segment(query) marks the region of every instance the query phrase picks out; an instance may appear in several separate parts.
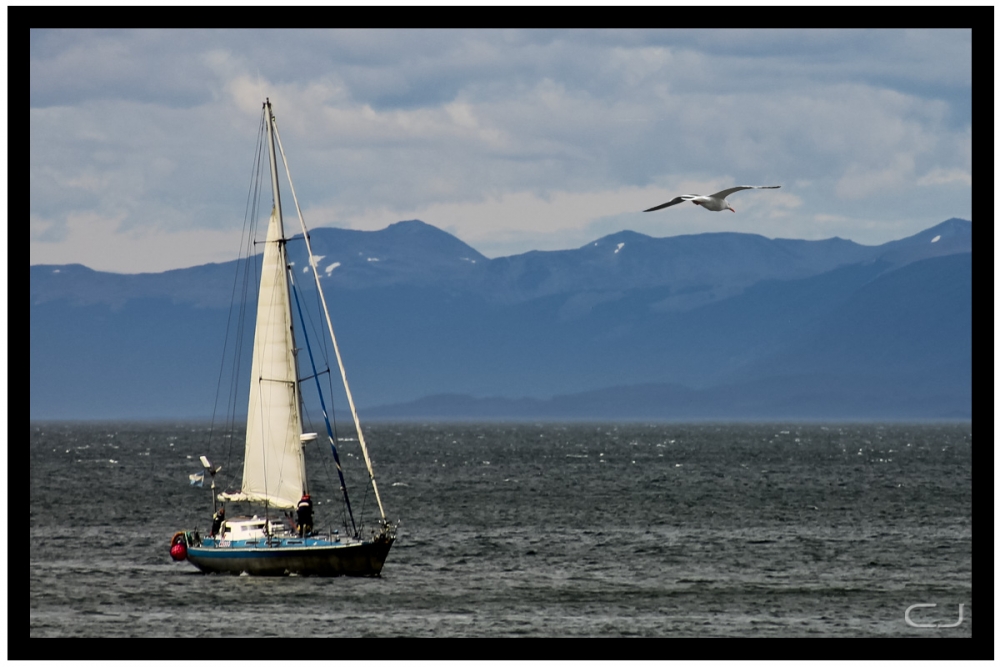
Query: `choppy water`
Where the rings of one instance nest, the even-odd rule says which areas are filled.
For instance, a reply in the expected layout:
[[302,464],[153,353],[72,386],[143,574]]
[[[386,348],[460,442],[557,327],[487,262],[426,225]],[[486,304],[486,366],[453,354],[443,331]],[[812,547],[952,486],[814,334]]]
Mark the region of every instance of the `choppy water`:
[[[206,453],[206,427],[188,424],[30,424],[30,637],[218,637],[222,620],[240,618],[225,633],[273,636],[557,637],[852,636],[972,636],[972,424],[946,425],[510,425],[371,425],[366,429],[382,498],[389,516],[402,520],[398,539],[378,579],[264,578],[201,575],[189,564],[171,562],[167,543],[177,529],[209,529],[210,491],[189,486],[187,474],[199,472],[198,455],[208,453],[229,472],[241,470],[240,460],[217,445]],[[329,450],[309,452],[319,527],[336,518]],[[357,442],[340,445],[355,508],[371,518],[375,500],[366,492]],[[903,617],[910,604],[938,604],[910,612],[915,623],[955,623],[963,603],[964,621],[954,629],[909,627]]]

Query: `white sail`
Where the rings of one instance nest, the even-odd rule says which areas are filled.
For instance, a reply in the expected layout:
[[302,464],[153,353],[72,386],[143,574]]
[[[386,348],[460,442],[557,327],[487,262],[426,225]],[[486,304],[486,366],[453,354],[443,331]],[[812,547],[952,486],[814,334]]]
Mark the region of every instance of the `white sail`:
[[242,488],[240,494],[222,494],[226,501],[244,500],[264,502],[279,508],[294,508],[306,489],[304,459],[301,442],[302,431],[290,307],[282,224],[278,214],[272,210],[264,250],[254,343]]

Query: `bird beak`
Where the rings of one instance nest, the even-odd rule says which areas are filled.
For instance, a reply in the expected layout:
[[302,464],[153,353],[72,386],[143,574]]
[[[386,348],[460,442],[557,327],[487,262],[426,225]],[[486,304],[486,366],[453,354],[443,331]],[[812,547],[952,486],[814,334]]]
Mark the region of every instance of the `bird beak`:
[[729,207],[729,210],[733,212],[736,212],[734,211],[736,210],[731,207]]

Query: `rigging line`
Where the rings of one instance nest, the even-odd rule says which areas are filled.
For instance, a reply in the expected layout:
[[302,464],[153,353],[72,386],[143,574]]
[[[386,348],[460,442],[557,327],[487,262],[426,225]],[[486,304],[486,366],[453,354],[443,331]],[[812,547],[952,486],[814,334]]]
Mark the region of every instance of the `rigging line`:
[[[312,320],[311,311],[307,309],[305,311],[317,340],[320,340],[319,352],[326,370],[323,372],[331,373],[328,377],[328,388],[331,399],[331,414],[334,424],[334,428],[336,432],[336,409],[334,404],[335,398],[331,368],[332,368],[330,361],[329,340],[326,336],[319,335],[319,332]],[[313,296],[315,303],[316,312],[323,312],[323,304],[319,288],[313,292]],[[307,244],[307,252],[311,249]]]
[[[335,400],[333,388],[332,372],[330,372],[328,358],[325,359],[327,366],[327,372],[328,390],[331,402],[330,409],[330,415],[335,443],[339,441],[339,434],[337,426]],[[341,506],[341,521],[346,534],[348,528],[346,508]],[[323,344],[321,349],[326,355],[325,342],[325,335],[318,338]],[[326,459],[324,457],[324,467]]]
[[[380,510],[382,521],[386,521],[384,509],[379,495],[371,461],[357,414],[356,409],[346,376],[346,372],[335,336],[326,302],[322,290],[318,273],[311,248],[308,231],[298,202],[281,142],[275,118],[271,114],[269,126],[272,131],[281,155],[287,178],[302,230],[309,256],[309,260],[324,309],[327,325],[343,380],[345,392],[355,425],[359,441],[369,474],[369,478]],[[277,167],[272,161],[272,169]]]
[[[348,524],[348,518],[346,510],[346,505],[340,502],[340,526],[344,528],[345,534],[349,534],[350,528]],[[331,479],[332,477],[328,463],[328,459],[324,456],[320,456],[319,460],[325,475],[324,479]],[[315,428],[312,415],[303,402],[303,409],[308,416],[309,432],[315,432]],[[335,424],[334,431],[336,433]]]
[[323,369],[325,370],[321,370],[316,374],[314,375],[304,376],[298,379],[300,383],[307,380],[329,373],[331,371],[328,369]]
[[[241,241],[242,270],[243,282],[241,294],[235,347],[232,365],[228,407],[228,423],[229,445],[227,456],[230,480],[236,479],[237,469],[232,464],[233,450],[239,440],[236,422],[237,412],[237,402],[240,395],[241,379],[241,366],[240,361],[244,356],[243,350],[246,336],[248,297],[252,289],[256,298],[256,289],[259,283],[256,259],[254,253],[254,242],[259,214],[261,184],[263,179],[264,131],[264,115],[262,111],[258,137],[252,185],[251,211],[249,227],[244,224],[244,235]],[[255,277],[251,284],[251,276]]]
[[240,295],[234,349],[230,374],[229,397],[227,403],[227,428],[229,443],[226,460],[229,471],[228,480],[236,479],[237,467],[232,464],[233,450],[239,440],[236,425],[236,404],[240,394],[239,390],[241,370],[240,361],[243,357],[247,310],[248,283],[253,266],[253,243],[259,207],[263,146],[264,116],[262,112],[251,184],[249,226],[244,225],[244,233],[241,239],[241,248],[239,264],[243,280]]
[[370,496],[370,487],[366,487],[366,491],[363,497],[360,516],[364,517],[364,513],[367,506],[367,502]]
[[[237,403],[240,394],[239,389],[241,385],[241,360],[244,356],[244,345],[247,316],[247,297],[250,289],[248,284],[253,258],[249,254],[242,259],[243,284],[240,296],[240,305],[237,326],[235,348],[232,360],[231,377],[228,404],[228,422],[229,448],[226,459],[230,469],[230,479],[235,479],[236,469],[232,464],[233,449],[238,439],[238,435],[236,423]],[[254,216],[256,220],[256,207]],[[249,237],[252,238],[252,230]]]
[[[316,432],[313,415],[303,398],[302,402],[303,422],[303,431],[306,432],[305,425],[308,422],[308,432]],[[331,477],[329,468],[326,457],[319,457],[319,463],[322,467],[324,475],[324,479],[330,479]],[[300,378],[300,397],[301,395],[301,383],[312,378]],[[303,446],[303,456],[305,456],[306,448]]]
[[[233,308],[240,271],[240,265],[239,258],[237,258],[231,293],[231,299],[224,340],[224,344],[218,379],[212,418],[210,423],[208,448],[211,452],[211,444],[214,428],[225,365],[226,351],[229,339],[229,332],[232,320]],[[258,132],[258,137],[256,153],[251,173],[251,181],[248,189],[247,200],[241,236],[241,247],[240,254],[242,254],[242,239],[248,225],[248,215],[251,211],[252,205],[252,198],[255,188],[254,184],[255,176],[254,172],[258,170],[256,165],[259,161],[261,138],[264,127],[263,121],[264,117],[262,112]]]
[[[339,441],[339,434],[337,424],[336,396],[334,391],[327,337],[321,335],[312,317],[312,310],[308,308],[300,310],[305,314],[310,329],[313,333],[314,340],[320,341],[319,350],[325,369],[318,373],[327,374],[328,394],[330,401],[329,417],[332,423],[335,441]],[[318,290],[314,291],[316,313],[322,311],[322,303],[320,299]],[[346,521],[347,516],[344,512],[344,525],[347,529]],[[326,459],[323,460],[324,469],[326,469]],[[310,378],[301,378],[305,380]]]
[[[337,401],[334,389],[333,375],[331,371],[330,354],[328,347],[328,340],[326,336],[318,336],[317,339],[321,342],[320,349],[324,364],[326,368],[328,388],[331,403],[330,408],[330,414],[333,425],[334,433],[335,437],[339,437],[337,422]],[[317,312],[322,312],[322,304],[318,290],[316,290],[315,297]]]
[[[305,309],[300,309],[300,318],[304,313],[303,328],[312,332],[313,339],[321,341],[325,344],[325,337],[320,335],[320,331],[317,327],[312,317],[312,311],[307,308]],[[320,347],[320,351],[323,355],[323,360],[325,364],[326,368],[318,373],[330,373],[330,366],[325,345]],[[316,306],[318,311],[321,309],[321,305],[317,297]],[[305,377],[299,380],[305,380],[311,378]],[[307,273],[308,268],[304,269]],[[332,391],[331,393],[331,401],[332,399]]]
[[[324,418],[331,421],[335,441],[339,441],[336,416],[336,401],[333,388],[332,375],[329,362],[329,355],[326,346],[326,337],[322,335],[312,316],[313,312],[310,307],[303,308],[299,308],[300,317],[303,321],[303,331],[306,336],[306,329],[312,332],[310,340],[320,342],[319,350],[325,368],[314,375],[300,378],[300,382],[316,377],[321,374],[327,374],[328,386],[328,394],[330,401],[329,412],[324,414]],[[347,524],[349,507],[343,507],[341,512],[345,531],[352,527]],[[320,458],[325,474],[330,475],[326,457]],[[323,308],[317,295],[315,302],[316,313]],[[322,396],[321,391],[317,385],[317,393]],[[299,290],[299,295],[305,296]],[[353,526],[353,513],[351,518]]]
[[[322,345],[320,346],[320,350],[324,364],[328,369],[331,367],[329,351],[327,345],[327,340],[325,336],[319,336],[315,328],[315,324],[313,331],[317,333],[317,339],[322,341]],[[314,293],[316,312],[322,312],[323,308],[318,288]],[[312,324],[311,316],[310,318],[310,324]],[[310,311],[306,311],[308,316]],[[309,249],[307,246],[307,253]]]
[[[308,421],[309,427],[308,432],[316,432],[312,414],[309,410],[304,401],[302,401],[302,408],[305,415],[303,419],[304,423]],[[345,534],[349,534],[350,527],[347,522],[347,514],[345,510],[346,505],[340,502],[340,525],[345,529]],[[328,459],[324,456],[320,456],[318,459],[322,467],[325,481],[333,478],[332,477],[328,463]],[[302,378],[300,381],[306,380],[311,378]],[[305,449],[303,449],[303,455],[305,455]],[[300,385],[300,396],[301,394],[301,383]],[[334,432],[336,432],[334,424]]]
[[300,319],[303,323],[303,336],[315,379],[323,416],[325,421],[333,455],[340,480],[346,506],[351,519],[351,523],[355,538],[358,535],[350,504],[346,483],[343,475],[342,468],[334,439],[334,435],[327,414],[325,403],[316,372],[315,362],[312,353],[311,345],[308,337],[305,333],[305,321],[300,304],[298,288],[294,282],[293,271],[289,267],[288,272],[289,280],[295,300]]
[[[229,314],[226,319],[226,334],[223,339],[222,360],[219,369],[219,378],[216,384],[215,395],[215,408],[212,412],[212,421],[209,431],[209,445],[210,447],[215,426],[215,416],[218,409],[219,395],[222,390],[222,376],[225,368],[226,348],[229,343],[229,330],[232,322],[233,310],[233,304],[236,300],[236,286],[239,282],[240,270],[240,262],[238,257],[236,263],[236,269],[233,276],[233,284],[229,304]],[[240,234],[240,253],[242,256],[242,238],[246,232],[248,221],[247,213],[251,213],[254,190],[254,173],[257,169],[257,164],[260,154],[260,137],[264,127],[264,117],[261,113],[261,123],[257,130],[258,138],[258,145],[250,178],[250,185],[247,192],[247,203],[243,217],[243,230]]]

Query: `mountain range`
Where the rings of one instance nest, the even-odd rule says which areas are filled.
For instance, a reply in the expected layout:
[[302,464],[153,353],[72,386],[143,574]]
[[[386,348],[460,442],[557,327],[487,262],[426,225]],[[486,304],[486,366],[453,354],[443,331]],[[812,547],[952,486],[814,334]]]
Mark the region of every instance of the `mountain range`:
[[[713,233],[656,238],[624,230],[571,250],[536,252],[490,259],[448,233],[414,219],[372,232],[319,227],[309,234],[361,419],[889,419],[971,419],[971,222],[953,218],[913,236],[872,247],[837,238],[818,241],[766,238],[755,234]],[[209,417],[225,384],[226,330],[236,331],[234,312],[254,312],[253,280],[245,297],[235,261],[156,273],[118,274],[94,271],[80,265],[30,266],[30,415],[32,419],[145,419]],[[299,235],[288,242],[289,257],[305,302],[314,295],[304,243]]]

